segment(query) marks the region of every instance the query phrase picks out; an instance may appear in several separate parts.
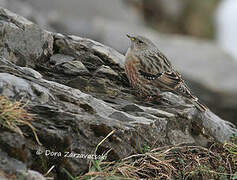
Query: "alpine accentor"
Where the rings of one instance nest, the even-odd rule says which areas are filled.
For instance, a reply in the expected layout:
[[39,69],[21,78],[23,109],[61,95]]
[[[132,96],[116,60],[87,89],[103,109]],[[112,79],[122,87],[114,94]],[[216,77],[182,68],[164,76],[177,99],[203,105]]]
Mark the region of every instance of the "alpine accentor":
[[154,44],[148,39],[144,37],[140,36],[131,36],[127,35],[131,41],[131,45],[126,54],[125,66],[125,70],[128,77],[130,83],[135,89],[139,90],[139,92],[148,97],[159,97],[161,92],[172,92],[176,94],[180,95],[186,98],[196,106],[198,110],[203,112],[207,110],[207,107],[198,102],[198,98],[193,95],[185,83],[183,79],[179,73],[174,69],[171,63],[166,56],[162,54]]

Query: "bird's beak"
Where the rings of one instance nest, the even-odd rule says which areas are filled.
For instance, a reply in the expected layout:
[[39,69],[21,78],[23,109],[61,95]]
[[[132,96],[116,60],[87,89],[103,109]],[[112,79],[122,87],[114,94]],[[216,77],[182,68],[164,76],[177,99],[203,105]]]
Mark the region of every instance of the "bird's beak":
[[128,34],[127,33],[127,37],[132,41],[135,41],[135,37],[133,37]]

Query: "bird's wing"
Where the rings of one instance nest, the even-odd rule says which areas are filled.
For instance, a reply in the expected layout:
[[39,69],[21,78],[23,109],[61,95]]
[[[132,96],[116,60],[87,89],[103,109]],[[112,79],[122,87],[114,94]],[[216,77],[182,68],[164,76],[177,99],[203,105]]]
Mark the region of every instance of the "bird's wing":
[[163,74],[161,73],[153,74],[145,72],[146,71],[139,70],[140,75],[144,77],[145,79],[150,80],[154,80],[158,78]]
[[152,74],[139,70],[140,75],[144,77],[146,79],[150,81],[154,84],[158,83],[159,87],[161,87],[169,91],[172,91],[178,94],[180,94],[184,96],[189,98],[196,99],[191,93],[191,92],[187,86],[179,73],[175,71],[165,71],[161,73],[156,74]]
[[158,81],[162,83],[162,84],[171,88],[173,87],[173,88],[183,82],[182,78],[175,73],[174,72],[166,71],[161,73],[153,74],[145,72],[146,71],[139,70],[140,75],[144,77],[146,79],[152,81]]
[[160,64],[164,64],[162,65],[166,67],[163,67],[163,71],[165,69],[173,68],[172,67],[171,63],[165,55],[158,50],[157,51],[152,57],[153,59],[157,59],[155,60],[162,63]]
[[155,51],[152,52],[154,53],[146,53],[141,56],[135,55],[136,59],[139,59],[140,65],[139,69],[140,69],[145,72],[152,74],[163,73],[161,72],[169,71],[173,71],[172,66],[170,62],[166,57],[166,56],[162,54],[162,53],[157,50]]

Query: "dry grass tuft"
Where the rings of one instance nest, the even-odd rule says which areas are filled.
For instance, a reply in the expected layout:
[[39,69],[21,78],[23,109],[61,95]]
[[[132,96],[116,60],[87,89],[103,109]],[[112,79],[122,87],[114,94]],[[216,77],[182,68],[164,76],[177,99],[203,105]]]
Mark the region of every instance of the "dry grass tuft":
[[27,111],[25,108],[27,104],[28,103],[23,104],[23,99],[22,99],[19,101],[13,102],[8,99],[4,96],[0,96],[0,125],[13,131],[18,133],[22,136],[24,135],[19,126],[24,125],[26,125],[30,127],[34,134],[36,140],[39,145],[41,145],[41,144],[36,133],[36,131],[31,122],[33,119],[33,115],[27,112]]
[[79,179],[85,179],[102,176],[108,178],[119,177],[123,179],[195,179],[233,179],[237,178],[237,155],[236,157],[237,149],[237,144],[233,142],[234,143],[226,143],[225,145],[217,144],[212,145],[210,148],[206,148],[198,146],[188,146],[184,145],[169,147],[163,147],[154,149],[149,152],[142,154],[138,154],[127,157],[121,160],[121,162],[100,162],[100,166],[101,172],[96,172],[90,171]]

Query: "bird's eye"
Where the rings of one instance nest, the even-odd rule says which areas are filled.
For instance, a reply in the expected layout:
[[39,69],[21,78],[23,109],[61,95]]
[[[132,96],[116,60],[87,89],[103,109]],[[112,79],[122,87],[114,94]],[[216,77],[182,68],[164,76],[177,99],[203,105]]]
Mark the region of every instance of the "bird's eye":
[[141,44],[144,42],[140,40],[139,41],[138,39],[138,43]]

